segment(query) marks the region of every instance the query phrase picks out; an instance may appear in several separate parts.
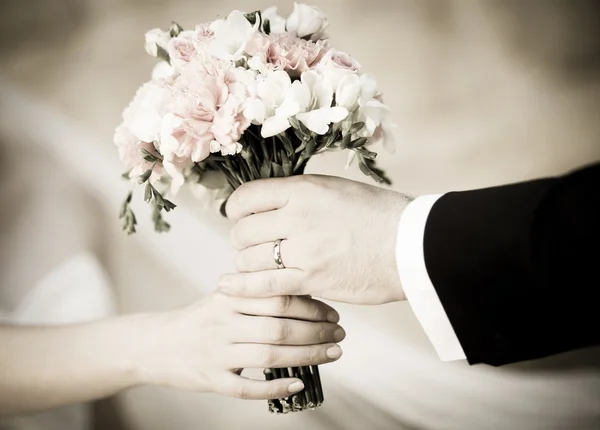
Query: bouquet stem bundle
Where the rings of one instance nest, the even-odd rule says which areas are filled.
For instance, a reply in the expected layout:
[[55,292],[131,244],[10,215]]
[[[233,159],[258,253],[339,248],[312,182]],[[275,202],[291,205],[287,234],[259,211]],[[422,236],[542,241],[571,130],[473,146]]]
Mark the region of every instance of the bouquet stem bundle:
[[299,367],[276,369],[265,369],[264,373],[267,380],[293,377],[301,379],[305,385],[305,389],[301,392],[285,398],[269,400],[269,411],[272,413],[283,414],[305,410],[307,409],[312,410],[322,405],[324,398],[320,377],[318,366],[304,366]]

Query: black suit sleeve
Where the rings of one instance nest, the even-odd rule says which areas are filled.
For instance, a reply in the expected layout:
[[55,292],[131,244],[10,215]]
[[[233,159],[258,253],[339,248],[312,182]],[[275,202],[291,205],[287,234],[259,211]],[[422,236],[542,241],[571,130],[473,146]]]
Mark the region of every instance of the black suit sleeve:
[[576,171],[564,176],[472,191],[449,193],[440,198],[433,207],[427,220],[424,239],[425,264],[429,275],[469,362],[500,365],[537,358],[594,345],[600,345],[600,215],[600,163]]

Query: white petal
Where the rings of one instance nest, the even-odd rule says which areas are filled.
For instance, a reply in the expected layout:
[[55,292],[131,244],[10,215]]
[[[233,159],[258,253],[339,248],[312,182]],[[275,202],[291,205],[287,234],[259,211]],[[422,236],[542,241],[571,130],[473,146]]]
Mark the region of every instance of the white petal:
[[355,74],[348,74],[341,79],[336,91],[336,105],[339,106],[344,107],[348,109],[352,109],[356,104],[358,100],[361,90],[360,82],[360,78]]
[[286,97],[276,111],[276,115],[287,118],[291,117],[300,112],[305,112],[308,108],[310,103],[311,97],[309,89],[299,81],[295,81],[291,86],[291,90],[287,91]]
[[377,83],[374,75],[370,74],[364,74],[360,76],[361,86],[361,93],[360,97],[361,99],[361,103],[366,103],[370,101],[374,98],[377,93]]
[[330,84],[323,79],[317,72],[312,70],[304,73],[301,76],[301,80],[309,89],[312,97],[311,98],[314,105],[313,108],[320,108],[331,107],[333,100],[333,89]]
[[163,118],[161,122],[160,141],[160,150],[161,154],[166,155],[173,153],[178,147],[179,143],[172,135],[173,131],[180,126],[182,122],[182,118],[176,117],[171,113],[167,113]]
[[210,142],[210,151],[211,153],[215,153],[221,151],[221,145],[218,141],[214,140]]
[[242,146],[239,142],[234,142],[221,147],[223,148],[221,150],[221,155],[234,155],[242,151]]
[[131,119],[130,130],[138,139],[144,142],[152,142],[156,140],[160,131],[161,119],[160,115],[156,112],[150,109],[144,109],[142,108],[134,114]]
[[275,71],[266,76],[268,77],[258,85],[258,94],[260,98],[264,100],[266,105],[276,107],[280,105],[283,101],[287,92],[291,88],[292,84],[290,76],[285,71]]
[[388,106],[376,100],[371,100],[364,105],[361,110],[366,117],[376,125],[374,126],[379,126],[385,118],[387,118],[390,112],[390,110]]
[[244,117],[252,121],[256,121],[257,123],[262,124],[265,120],[266,114],[266,110],[265,105],[263,101],[258,99],[252,99],[247,101],[244,111]]
[[332,107],[328,108],[321,108],[305,113],[301,113],[296,116],[298,120],[302,122],[308,129],[320,135],[323,135],[327,133],[329,129],[329,124],[339,122],[346,118],[348,114],[347,109],[340,107]]
[[271,33],[274,34],[284,33],[286,30],[286,19],[282,17],[278,14],[278,9],[275,5],[264,10],[262,14],[262,17],[269,20]]
[[171,161],[164,159],[163,162],[164,170],[168,173],[172,180],[171,182],[170,193],[175,196],[183,185],[185,181],[184,175],[179,171]]
[[261,136],[265,138],[274,136],[283,132],[289,128],[290,126],[289,120],[287,118],[276,116],[267,119],[262,126],[261,131]]
[[348,157],[347,162],[345,168],[348,169],[352,164],[356,158],[356,152],[354,151],[350,151]]

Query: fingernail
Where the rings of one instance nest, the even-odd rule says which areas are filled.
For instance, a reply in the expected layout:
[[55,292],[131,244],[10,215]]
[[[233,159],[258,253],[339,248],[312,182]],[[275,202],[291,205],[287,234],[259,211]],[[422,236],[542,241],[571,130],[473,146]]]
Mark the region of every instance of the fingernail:
[[344,329],[340,327],[341,328],[336,329],[334,333],[334,340],[337,342],[343,341],[346,336],[346,333]]
[[327,357],[331,359],[337,359],[341,357],[342,353],[342,349],[337,345],[334,346],[329,348],[326,352]]
[[327,320],[330,322],[335,323],[339,322],[340,318],[339,314],[335,311],[330,311],[327,316]]
[[292,383],[288,388],[289,392],[294,393],[301,391],[303,388],[304,390],[304,384],[300,381],[299,381]]

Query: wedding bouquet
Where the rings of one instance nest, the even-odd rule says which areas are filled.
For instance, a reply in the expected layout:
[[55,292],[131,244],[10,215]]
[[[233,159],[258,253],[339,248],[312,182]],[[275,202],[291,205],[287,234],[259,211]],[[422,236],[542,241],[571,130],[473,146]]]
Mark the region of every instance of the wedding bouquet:
[[[155,231],[166,232],[171,228],[161,215],[177,207],[171,200],[185,183],[215,189],[214,198],[225,200],[239,185],[252,180],[302,174],[308,161],[315,155],[328,151],[349,150],[349,164],[356,161],[362,172],[378,182],[390,183],[375,163],[376,153],[367,148],[373,141],[381,139],[386,147],[393,149],[388,119],[389,109],[383,102],[373,75],[362,73],[360,64],[350,56],[331,47],[325,34],[328,24],[326,16],[317,8],[295,3],[293,13],[286,19],[278,15],[276,8],[248,13],[233,10],[227,18],[197,25],[194,30],[185,30],[174,22],[168,30],[155,29],[146,33],[145,46],[147,53],[158,59],[150,81],[143,84],[123,114],[123,121],[116,129],[114,139],[121,159],[128,169],[125,178],[145,187],[144,200],[152,205]],[[317,366],[288,369],[266,369],[265,374],[268,379],[293,376],[301,378],[307,388],[291,398],[270,401],[270,411],[282,413],[320,406],[323,396]],[[130,206],[133,191],[129,191],[121,209],[124,230],[130,235],[136,231],[136,218]]]

